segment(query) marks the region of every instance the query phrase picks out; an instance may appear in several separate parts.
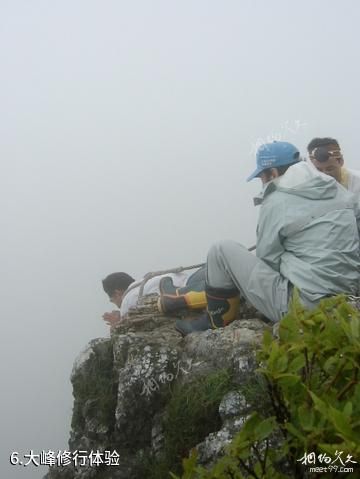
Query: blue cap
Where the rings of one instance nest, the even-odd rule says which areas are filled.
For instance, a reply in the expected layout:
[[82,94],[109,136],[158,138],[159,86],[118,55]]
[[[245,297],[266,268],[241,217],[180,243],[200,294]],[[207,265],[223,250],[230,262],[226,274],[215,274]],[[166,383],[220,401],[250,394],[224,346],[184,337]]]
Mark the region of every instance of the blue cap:
[[247,181],[249,181],[256,177],[258,177],[261,172],[269,168],[274,168],[291,164],[300,161],[300,154],[297,148],[290,143],[281,141],[274,141],[274,142],[265,144],[260,146],[256,154],[256,161],[257,167],[255,171],[248,177]]

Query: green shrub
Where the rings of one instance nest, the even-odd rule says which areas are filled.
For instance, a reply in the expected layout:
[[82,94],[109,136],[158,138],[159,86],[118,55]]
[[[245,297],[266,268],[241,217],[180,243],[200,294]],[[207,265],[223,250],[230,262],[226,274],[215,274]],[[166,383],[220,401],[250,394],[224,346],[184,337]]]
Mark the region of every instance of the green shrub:
[[[114,374],[112,343],[110,342],[101,344],[94,347],[97,352],[87,361],[86,370],[86,374],[76,374],[73,380],[73,394],[75,398],[71,425],[78,433],[84,429],[85,425],[85,416],[92,419],[96,419],[99,423],[108,427],[109,431],[113,431],[115,414],[117,387],[117,379]],[[87,405],[86,411],[84,411],[85,405]]]
[[143,458],[142,477],[149,479],[155,479],[170,478],[169,469],[177,472],[181,470],[182,459],[194,446],[200,442],[210,433],[219,429],[221,425],[221,421],[218,410],[221,400],[226,393],[235,389],[231,374],[226,370],[219,370],[206,376],[199,377],[195,380],[185,384],[176,384],[172,391],[171,397],[166,407],[163,421],[164,443],[164,453],[162,457],[155,459],[148,455]]
[[[296,298],[290,311],[281,322],[279,330],[279,340],[274,340],[268,331],[264,334],[263,345],[258,354],[259,370],[267,385],[267,393],[272,406],[267,415],[256,412],[248,419],[227,450],[227,454],[217,462],[210,471],[196,465],[196,453],[183,461],[184,467],[183,479],[241,479],[250,477],[272,479],[317,477],[309,475],[309,466],[301,465],[304,454],[314,453],[319,465],[325,466],[324,457],[334,460],[342,450],[341,458],[347,467],[355,467],[359,465],[346,461],[350,456],[352,461],[360,461],[360,387],[359,380],[360,358],[360,313],[347,303],[344,296],[324,300],[314,311],[305,311]],[[342,473],[341,477],[356,477],[356,473]],[[339,477],[329,471],[325,477]]]

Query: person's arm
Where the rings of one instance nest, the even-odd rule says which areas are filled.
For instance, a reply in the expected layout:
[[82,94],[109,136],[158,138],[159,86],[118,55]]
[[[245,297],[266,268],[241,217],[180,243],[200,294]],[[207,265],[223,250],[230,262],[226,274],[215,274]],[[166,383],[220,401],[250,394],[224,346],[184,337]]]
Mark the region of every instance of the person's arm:
[[347,170],[349,177],[349,186],[348,190],[353,196],[355,204],[354,211],[355,216],[357,221],[357,225],[359,233],[359,237],[360,235],[360,172],[353,170],[348,170],[350,169]]
[[280,267],[281,257],[285,250],[282,242],[281,231],[283,224],[283,207],[281,203],[275,203],[269,198],[268,202],[261,206],[257,230],[257,234],[256,255],[276,271],[280,271]]
[[354,194],[357,200],[358,204],[360,204],[360,172],[355,170],[347,169],[349,177],[349,181],[348,188],[350,192]]
[[356,218],[358,231],[359,237],[360,240],[360,202],[358,201],[356,201],[354,210]]
[[[358,233],[359,237],[359,242],[360,240],[360,203],[358,200],[355,205],[355,209],[354,210],[356,218],[357,224]],[[360,295],[360,272],[359,270],[358,288],[357,295]],[[359,246],[359,257],[360,255],[360,244]]]

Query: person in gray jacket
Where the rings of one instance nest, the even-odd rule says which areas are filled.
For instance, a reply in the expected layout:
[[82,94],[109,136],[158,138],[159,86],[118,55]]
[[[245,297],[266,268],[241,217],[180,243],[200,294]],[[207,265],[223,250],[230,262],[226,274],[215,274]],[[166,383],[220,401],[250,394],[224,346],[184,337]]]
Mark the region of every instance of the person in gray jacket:
[[260,147],[257,153],[257,168],[247,181],[259,176],[263,184],[262,194],[254,201],[261,206],[257,230],[257,243],[256,256],[247,251],[245,247],[233,241],[222,241],[213,245],[208,253],[206,281],[207,313],[197,320],[177,320],[176,328],[184,335],[194,331],[225,326],[235,319],[240,295],[273,322],[279,321],[287,311],[294,287],[298,289],[301,301],[308,308],[314,308],[321,298],[342,293],[356,295],[358,291],[360,269],[359,248],[359,231],[360,217],[355,197],[339,185],[335,179],[316,170],[312,164],[301,161],[297,148],[288,142],[273,142]]

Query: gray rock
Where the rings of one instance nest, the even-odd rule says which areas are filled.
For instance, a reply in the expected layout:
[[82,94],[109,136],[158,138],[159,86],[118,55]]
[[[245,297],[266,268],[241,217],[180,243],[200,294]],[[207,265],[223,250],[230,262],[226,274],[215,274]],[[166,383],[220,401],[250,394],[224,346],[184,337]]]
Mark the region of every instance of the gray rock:
[[224,396],[219,406],[219,413],[223,421],[232,418],[242,415],[247,414],[251,407],[246,400],[243,394],[238,391],[232,391]]
[[[226,328],[195,333],[183,338],[174,329],[175,319],[158,314],[152,298],[147,298],[137,311],[132,311],[127,321],[121,324],[112,334],[111,339],[98,339],[91,341],[75,361],[71,376],[74,394],[74,408],[69,443],[70,451],[117,451],[119,458],[116,467],[105,464],[94,467],[76,467],[72,464],[67,467],[51,467],[45,479],[130,479],[143,478],[141,464],[145,455],[160,458],[165,448],[163,423],[166,407],[172,397],[174,386],[180,387],[220,370],[228,369],[232,374],[236,383],[241,385],[255,367],[255,352],[261,340],[263,331],[269,327],[258,318],[237,320]],[[222,423],[220,430],[211,432],[197,447],[201,464],[210,464],[221,454],[234,435],[241,427],[249,413],[249,407],[243,395],[237,391],[231,391],[224,396],[219,406],[219,412]]]

